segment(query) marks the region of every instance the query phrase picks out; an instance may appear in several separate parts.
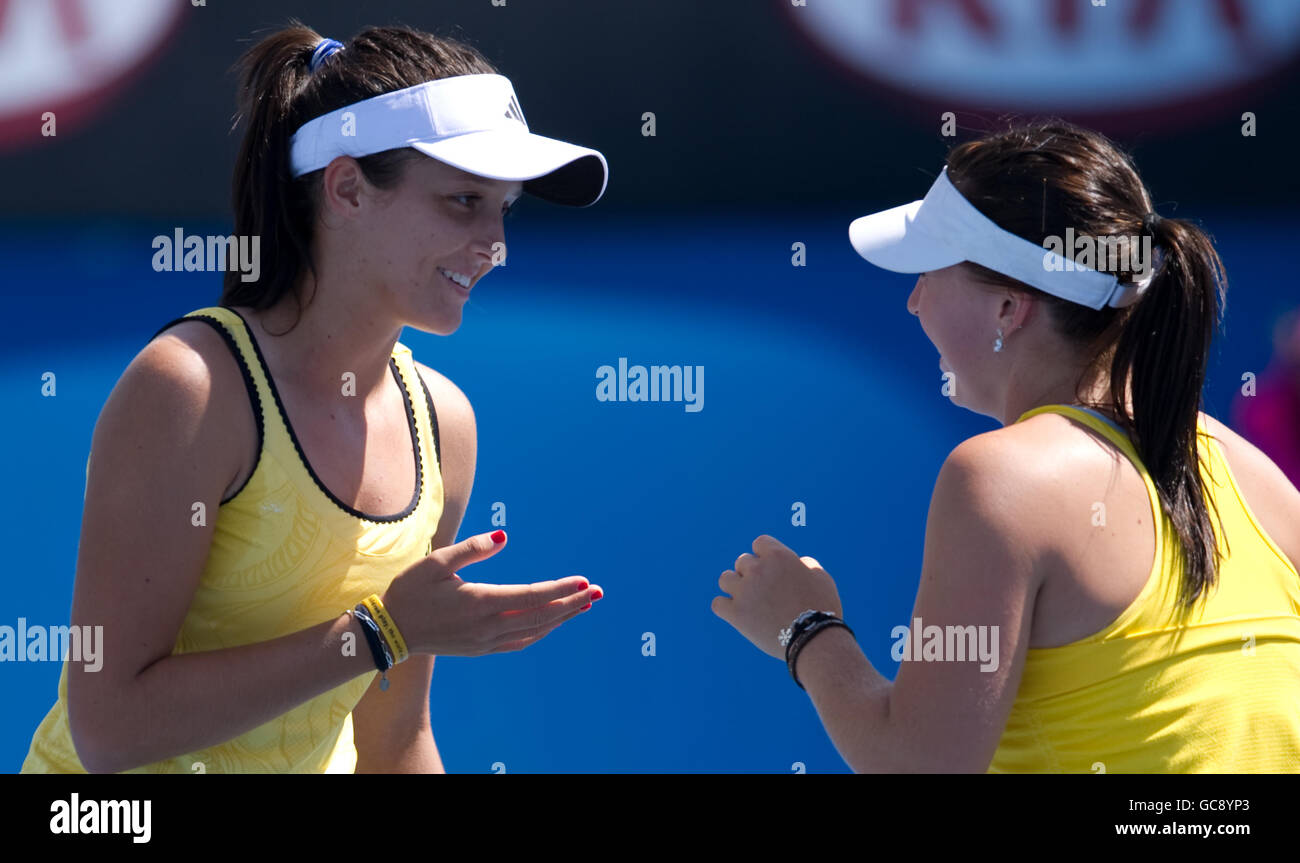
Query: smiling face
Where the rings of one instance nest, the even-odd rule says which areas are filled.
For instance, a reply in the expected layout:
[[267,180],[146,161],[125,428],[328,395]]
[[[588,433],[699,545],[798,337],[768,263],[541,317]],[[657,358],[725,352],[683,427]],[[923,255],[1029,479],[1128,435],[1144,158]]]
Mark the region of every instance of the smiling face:
[[505,242],[503,217],[522,192],[521,182],[492,180],[472,175],[431,158],[423,157],[408,161],[401,181],[394,189],[381,191],[365,184],[367,205],[363,214],[355,214],[349,231],[354,259],[375,298],[383,297],[400,319],[421,330],[448,336],[460,326],[463,306],[480,279],[493,268],[494,249]]
[[908,312],[918,317],[923,330],[940,354],[940,370],[953,373],[950,399],[955,403],[978,413],[999,417],[1008,377],[1008,351],[994,352],[993,347],[1000,326],[1006,343],[1017,318],[1009,290],[990,290],[975,279],[965,267],[959,264],[920,275],[907,303]]

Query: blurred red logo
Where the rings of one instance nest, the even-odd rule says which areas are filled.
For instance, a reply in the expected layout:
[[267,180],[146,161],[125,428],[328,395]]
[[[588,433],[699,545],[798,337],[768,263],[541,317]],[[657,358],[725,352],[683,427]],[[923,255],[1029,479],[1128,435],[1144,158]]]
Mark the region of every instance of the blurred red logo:
[[177,0],[0,0],[0,146],[10,147],[41,138],[43,128],[49,131],[48,115],[52,113],[59,135],[78,126],[109,103],[111,96],[123,88],[160,53],[189,3]]
[[1291,66],[1300,51],[1300,3],[1295,0],[808,0],[804,7],[778,0],[817,50],[854,74],[930,109],[1059,113],[1130,125],[1139,118],[1149,127],[1153,110],[1173,124],[1207,112],[1251,110],[1235,98]]

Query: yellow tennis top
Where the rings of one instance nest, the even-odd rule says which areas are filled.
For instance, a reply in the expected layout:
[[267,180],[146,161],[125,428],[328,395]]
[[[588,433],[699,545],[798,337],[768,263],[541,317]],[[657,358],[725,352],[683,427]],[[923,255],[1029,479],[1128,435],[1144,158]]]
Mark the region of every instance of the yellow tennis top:
[[1045,405],[1026,412],[1016,422],[1047,411],[1063,414],[1103,434],[1123,451],[1143,477],[1155,518],[1156,555],[1147,583],[1137,598],[1106,629],[1064,646],[1029,650],[1017,697],[988,772],[1159,773],[1220,772],[1300,772],[1300,575],[1252,514],[1219,448],[1201,422],[1198,431],[1202,478],[1222,520],[1222,530],[1210,508],[1216,539],[1224,554],[1215,589],[1189,615],[1174,614],[1183,571],[1175,533],[1158,500],[1156,487],[1129,439],[1108,417],[1068,405]]
[[[417,482],[413,498],[401,513],[381,516],[358,512],[338,499],[323,485],[304,456],[258,346],[242,316],[227,307],[207,307],[167,323],[155,335],[184,320],[201,320],[217,329],[238,360],[258,423],[260,447],[259,461],[243,486],[218,507],[209,556],[199,585],[176,639],[172,654],[217,650],[274,639],[334,619],[372,593],[383,594],[394,577],[429,553],[444,505],[434,404],[406,346],[396,343],[389,363],[402,392],[415,452]],[[358,676],[225,743],[136,768],[131,773],[354,772],[356,761],[351,714],[378,671]],[[85,773],[71,741],[67,713],[67,662],[58,684],[58,699],[35,732],[21,772]]]

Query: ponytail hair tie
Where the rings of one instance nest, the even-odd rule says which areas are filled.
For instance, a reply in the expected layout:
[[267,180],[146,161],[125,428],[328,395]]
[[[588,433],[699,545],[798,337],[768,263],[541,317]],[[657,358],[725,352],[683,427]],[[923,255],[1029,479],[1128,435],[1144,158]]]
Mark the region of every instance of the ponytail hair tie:
[[1154,235],[1157,227],[1164,220],[1157,212],[1151,211],[1146,214],[1142,221],[1144,232]]
[[316,46],[311,57],[309,67],[311,73],[315,73],[324,60],[336,52],[343,48],[342,43],[333,39],[323,38]]

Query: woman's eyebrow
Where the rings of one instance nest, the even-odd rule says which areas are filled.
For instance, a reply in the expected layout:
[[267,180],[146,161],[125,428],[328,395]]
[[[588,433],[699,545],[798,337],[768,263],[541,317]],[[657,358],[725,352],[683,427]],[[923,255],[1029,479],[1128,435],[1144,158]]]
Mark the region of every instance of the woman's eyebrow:
[[[483,189],[492,189],[497,181],[464,172],[462,172],[463,175],[460,180],[477,186]],[[515,192],[512,197],[508,197],[512,202],[522,196],[523,192],[522,183]]]

